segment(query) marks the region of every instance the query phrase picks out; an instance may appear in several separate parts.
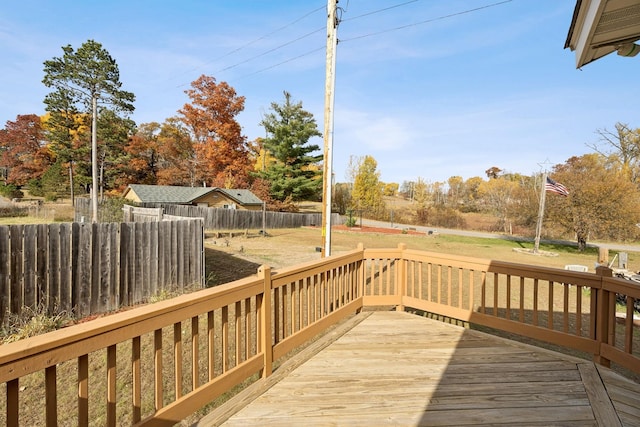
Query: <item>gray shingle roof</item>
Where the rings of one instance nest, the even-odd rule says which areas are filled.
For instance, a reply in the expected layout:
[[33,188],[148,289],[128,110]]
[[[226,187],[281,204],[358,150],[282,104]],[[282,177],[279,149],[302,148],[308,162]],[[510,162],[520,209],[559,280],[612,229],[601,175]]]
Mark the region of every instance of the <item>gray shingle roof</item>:
[[213,188],[199,187],[189,187],[171,186],[153,185],[131,184],[128,186],[133,190],[140,200],[141,202],[164,203],[190,203],[194,200],[207,194],[213,190]]
[[236,202],[244,206],[249,205],[262,205],[263,202],[249,190],[241,189],[225,189],[214,187],[192,187],[172,186],[154,185],[130,184],[129,187],[137,195],[141,202],[150,203],[171,203],[184,204],[191,203],[195,200],[215,191],[222,193]]
[[217,188],[217,190],[225,194],[242,205],[262,205],[263,201],[253,194],[250,190],[242,189],[227,189]]

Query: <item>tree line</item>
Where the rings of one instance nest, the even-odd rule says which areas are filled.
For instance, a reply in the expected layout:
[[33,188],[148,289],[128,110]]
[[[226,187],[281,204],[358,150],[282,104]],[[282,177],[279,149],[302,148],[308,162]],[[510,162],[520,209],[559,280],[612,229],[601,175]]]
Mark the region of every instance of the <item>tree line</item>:
[[[76,50],[70,46],[62,47],[63,55],[44,62],[43,84],[52,90],[44,99],[46,114],[21,114],[0,129],[0,194],[10,197],[21,197],[22,190],[48,199],[73,198],[79,193],[92,193],[92,200],[109,195],[120,195],[129,183],[238,188],[249,189],[266,202],[270,210],[295,210],[295,201],[320,201],[322,188],[322,154],[312,139],[321,135],[314,117],[285,90],[282,102],[273,102],[259,124],[265,128],[265,136],[249,142],[236,118],[243,111],[245,100],[228,84],[202,74],[185,92],[189,99],[175,115],[158,122],[137,124],[128,117],[134,110],[135,95],[122,89],[117,63],[99,43],[89,39]],[[494,230],[506,233],[531,234],[537,218],[542,174],[524,175],[493,166],[486,170],[486,177],[451,177],[445,182],[430,182],[421,177],[400,184],[381,182],[376,160],[371,156],[350,158],[346,182],[333,185],[333,210],[352,218],[359,215],[403,223],[460,228],[465,226],[465,213],[491,214],[495,219]],[[551,168],[550,175],[569,189],[568,197],[549,197],[545,217],[544,232],[546,237],[576,238],[582,248],[593,239],[638,240],[640,218],[640,130],[618,122],[614,131],[598,130],[599,143],[590,145],[594,153],[571,158]],[[399,195],[410,201],[411,210],[399,210],[387,205],[386,198]]]
[[[541,190],[544,186],[542,172],[529,175],[507,171],[496,166],[487,169],[484,177],[473,177],[465,180],[459,176],[452,176],[445,182],[430,182],[421,177],[398,184],[381,182],[376,160],[371,155],[351,159],[348,173],[349,183],[336,185],[334,198],[339,211],[351,217],[361,215],[372,218],[400,223],[452,228],[465,228],[465,214],[487,214],[494,218],[491,231],[534,237],[539,211]],[[614,130],[597,130],[598,143],[588,145],[594,152],[569,158],[563,163],[555,165],[547,171],[548,175],[568,189],[568,196],[548,193],[544,210],[543,237],[575,240],[581,250],[585,249],[588,241],[600,240],[619,241],[637,241],[640,237],[640,129],[634,129],[623,123],[617,123]],[[387,203],[385,197],[396,194],[411,202],[409,209],[395,209]]]
[[202,75],[185,92],[189,100],[174,116],[159,122],[137,124],[129,118],[134,109],[135,95],[122,89],[117,63],[99,43],[89,39],[76,50],[70,46],[62,47],[63,55],[44,62],[44,84],[52,90],[44,99],[46,115],[23,114],[0,129],[0,169],[3,178],[0,193],[10,197],[20,197],[25,189],[31,194],[51,200],[59,198],[74,198],[77,193],[91,193],[95,198],[119,194],[131,183],[191,186],[208,186],[250,189],[274,210],[292,209],[294,202],[301,200],[320,200],[322,187],[320,147],[310,141],[320,134],[314,117],[285,90],[282,103],[273,102],[260,123],[265,129],[266,137],[249,142],[236,118],[244,109],[245,97],[238,95],[233,87],[210,76]]

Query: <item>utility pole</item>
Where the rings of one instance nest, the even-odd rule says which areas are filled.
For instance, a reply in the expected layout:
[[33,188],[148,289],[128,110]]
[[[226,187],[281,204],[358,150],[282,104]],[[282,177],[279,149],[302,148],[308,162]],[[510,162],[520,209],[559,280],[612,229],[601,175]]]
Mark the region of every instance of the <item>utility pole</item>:
[[327,13],[327,37],[326,60],[325,98],[324,125],[323,186],[322,225],[322,236],[323,238],[322,257],[331,256],[331,223],[332,201],[332,187],[331,183],[333,172],[333,118],[336,58],[337,36],[338,19],[337,18],[337,6],[338,0],[328,0]]

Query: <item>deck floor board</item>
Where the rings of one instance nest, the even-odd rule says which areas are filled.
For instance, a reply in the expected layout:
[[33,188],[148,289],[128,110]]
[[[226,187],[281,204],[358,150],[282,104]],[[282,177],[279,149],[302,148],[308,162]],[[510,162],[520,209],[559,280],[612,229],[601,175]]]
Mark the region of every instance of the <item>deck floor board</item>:
[[[610,422],[612,416],[621,425],[640,425],[640,414],[632,405],[640,400],[640,385],[620,377],[610,371],[580,359],[491,336],[483,333],[405,313],[389,312],[375,312],[289,373],[285,377],[223,422],[224,426],[274,425],[343,426],[409,425],[414,426],[483,426],[496,425],[595,426]],[[220,425],[217,421],[203,421],[199,426]]]

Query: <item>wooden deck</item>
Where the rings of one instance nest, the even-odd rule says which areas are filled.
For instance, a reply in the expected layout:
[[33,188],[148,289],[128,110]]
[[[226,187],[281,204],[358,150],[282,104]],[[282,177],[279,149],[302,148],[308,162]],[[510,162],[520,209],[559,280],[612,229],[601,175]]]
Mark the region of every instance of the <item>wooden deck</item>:
[[640,385],[587,361],[405,313],[389,312],[360,313],[277,371],[268,380],[259,382],[201,421],[198,426],[298,425],[303,426],[352,425],[452,426],[456,425],[599,426],[640,426]]

